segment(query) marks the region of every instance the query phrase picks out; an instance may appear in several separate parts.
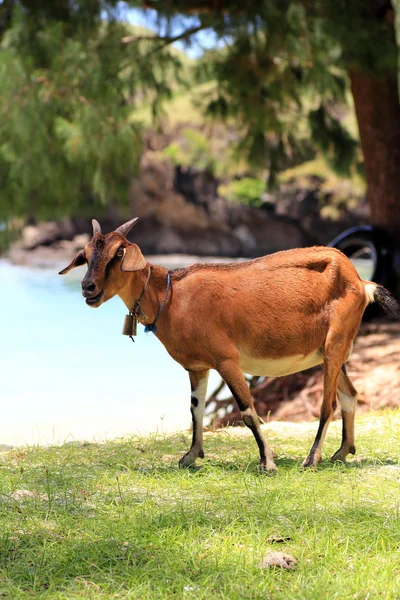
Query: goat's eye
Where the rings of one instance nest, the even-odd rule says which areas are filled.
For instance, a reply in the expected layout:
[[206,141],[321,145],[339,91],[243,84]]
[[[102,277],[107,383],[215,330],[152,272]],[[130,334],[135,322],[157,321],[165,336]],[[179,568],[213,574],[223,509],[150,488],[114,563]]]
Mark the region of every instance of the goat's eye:
[[124,254],[124,250],[125,249],[121,248],[117,251],[116,255],[117,257],[122,258]]

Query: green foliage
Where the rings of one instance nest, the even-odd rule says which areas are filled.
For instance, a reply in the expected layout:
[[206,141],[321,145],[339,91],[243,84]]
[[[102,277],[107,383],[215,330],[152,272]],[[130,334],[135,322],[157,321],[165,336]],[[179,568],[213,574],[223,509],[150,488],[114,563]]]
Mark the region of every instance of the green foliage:
[[[202,98],[206,115],[226,123],[237,132],[226,159],[202,134],[185,134],[184,139],[167,151],[173,160],[221,173],[234,160],[247,160],[254,172],[269,171],[268,187],[275,186],[278,172],[312,158],[320,148],[339,174],[356,170],[358,163],[357,141],[350,136],[332,107],[345,108],[348,98],[348,69],[361,69],[376,77],[396,71],[397,50],[393,24],[377,6],[368,9],[364,0],[312,0],[224,2],[224,13],[213,12],[213,3],[168,1],[157,4],[161,37],[129,26],[122,17],[125,6],[142,7],[134,0],[122,4],[114,0],[80,0],[75,3],[26,0],[14,3],[10,0],[0,3],[0,178],[0,219],[18,215],[44,218],[101,208],[127,200],[129,184],[137,168],[142,149],[143,127],[139,117],[143,111],[159,126],[161,115],[166,115],[165,102],[178,97],[178,90],[192,88],[195,81],[208,87]],[[206,53],[194,69],[170,46],[174,24],[190,32],[181,36],[189,45],[200,27],[212,29],[223,47]],[[179,12],[193,15],[182,21]]]
[[149,54],[151,49],[140,41],[124,44],[120,42],[133,29],[124,23],[109,20],[88,29],[73,29],[60,21],[45,20],[34,24],[27,13],[16,10],[11,27],[4,33],[0,55],[0,173],[3,185],[0,194],[0,219],[28,215],[38,218],[53,218],[73,213],[84,213],[96,206],[98,210],[111,203],[127,203],[129,185],[137,169],[142,147],[142,130],[140,124],[131,119],[132,107],[138,98],[152,106],[155,115],[162,101],[170,96],[169,81],[180,65],[178,56],[165,49],[154,55]]
[[262,196],[265,191],[265,181],[259,179],[247,177],[236,180],[232,180],[229,184],[219,186],[219,193],[224,197],[232,201],[240,202],[243,204],[255,207],[258,207],[262,205]]
[[342,125],[339,120],[332,117],[322,104],[318,109],[309,113],[309,119],[311,132],[315,142],[324,153],[334,170],[340,174],[349,175],[351,168],[355,161],[356,153],[358,145],[356,141]]
[[199,76],[204,76],[205,71],[218,82],[214,96],[208,99],[207,113],[215,118],[234,121],[239,129],[240,137],[237,147],[238,154],[245,154],[254,167],[268,167],[270,174],[269,187],[273,187],[276,179],[276,173],[292,163],[304,160],[304,151],[310,143],[327,152],[334,167],[341,171],[349,170],[357,158],[357,144],[343,128],[339,120],[332,117],[316,118],[327,103],[346,105],[347,81],[343,56],[343,48],[327,26],[327,18],[322,11],[314,15],[313,8],[297,2],[290,2],[288,7],[278,1],[263,3],[258,12],[258,17],[253,27],[247,20],[231,19],[231,41],[224,51],[210,52],[199,65]]
[[217,160],[217,158],[213,152],[210,142],[204,135],[194,129],[184,128],[180,140],[170,143],[164,150],[164,155],[171,160],[173,164],[186,167],[193,167],[199,170],[207,170],[214,173]]

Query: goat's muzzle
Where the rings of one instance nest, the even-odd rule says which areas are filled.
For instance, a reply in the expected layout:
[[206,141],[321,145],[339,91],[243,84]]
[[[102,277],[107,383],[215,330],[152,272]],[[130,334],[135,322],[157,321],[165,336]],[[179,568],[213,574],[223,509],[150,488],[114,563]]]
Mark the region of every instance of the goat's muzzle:
[[103,294],[102,290],[101,292],[94,296],[88,297],[83,292],[83,295],[86,299],[86,304],[92,307],[94,307],[99,306],[99,305],[101,302]]
[[98,306],[101,301],[103,294],[102,290],[99,291],[96,285],[92,282],[85,282],[83,279],[82,284],[82,295],[86,300],[86,304],[93,307]]

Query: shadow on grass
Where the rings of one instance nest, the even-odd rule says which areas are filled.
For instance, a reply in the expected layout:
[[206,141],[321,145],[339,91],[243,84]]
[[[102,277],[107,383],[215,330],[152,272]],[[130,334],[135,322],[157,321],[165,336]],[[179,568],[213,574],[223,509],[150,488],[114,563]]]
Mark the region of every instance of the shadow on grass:
[[302,466],[302,459],[292,458],[277,458],[275,462],[279,468],[286,470],[292,469],[297,467],[299,471],[309,472],[310,470],[314,472],[323,471],[331,471],[338,470],[342,472],[355,469],[361,469],[378,468],[390,465],[391,466],[398,466],[400,469],[400,460],[394,460],[392,457],[386,456],[379,459],[370,458],[352,459],[345,463],[338,461],[334,462],[328,458],[324,459],[315,467],[304,469]]
[[192,467],[180,469],[177,462],[169,465],[156,465],[144,468],[132,466],[126,467],[126,471],[137,472],[149,476],[170,474],[181,475],[189,474],[198,477],[207,476],[212,471],[220,471],[226,473],[233,472],[265,477],[279,476],[280,472],[296,471],[305,473],[310,472],[317,473],[321,471],[337,471],[344,472],[352,470],[371,469],[377,469],[386,466],[395,466],[400,468],[400,461],[387,456],[380,459],[353,459],[344,464],[338,461],[333,462],[329,459],[324,459],[315,467],[305,469],[302,465],[303,458],[291,458],[287,457],[274,459],[278,470],[277,472],[269,472],[261,471],[257,459],[245,464],[228,461],[204,460],[204,462]]
[[[87,586],[93,586],[93,594],[84,597],[100,597],[100,590],[130,589],[131,592],[143,586],[153,591],[152,597],[183,597],[183,586],[193,581],[207,586],[209,576],[214,581],[217,572],[222,587],[238,578],[238,561],[242,559],[240,554],[229,553],[216,559],[208,547],[210,536],[221,535],[233,521],[239,530],[247,531],[249,521],[241,513],[240,506],[234,514],[215,515],[207,508],[196,505],[188,506],[183,503],[179,506],[167,507],[139,520],[135,515],[117,521],[104,515],[102,524],[83,534],[75,534],[62,539],[48,533],[26,534],[17,531],[1,541],[0,568],[6,576],[6,586],[15,586],[7,597],[17,597],[16,587],[36,597],[46,590],[72,594],[64,597],[77,597],[77,589],[81,587],[88,592]],[[368,549],[388,519],[386,514],[378,515],[375,510],[365,506],[349,507],[328,510],[330,523],[340,523],[343,530],[354,528],[361,522],[368,523],[368,529],[364,531],[363,546]],[[295,511],[287,508],[283,511],[279,504],[269,515],[271,522],[277,519],[276,509],[290,521],[290,533],[293,538],[305,535],[303,523],[307,523],[307,539],[312,540],[316,530],[327,526],[327,510],[316,505]],[[397,529],[393,529],[392,547],[397,548]],[[197,532],[197,545],[189,537]],[[263,522],[268,518],[262,514]]]
[[386,466],[396,466],[400,468],[400,460],[394,460],[391,456],[386,456],[379,459],[368,458],[356,459],[352,459],[344,464],[338,461],[333,462],[329,459],[324,459],[315,467],[305,469],[302,465],[304,457],[297,457],[293,458],[289,457],[275,458],[275,463],[278,468],[278,472],[269,473],[264,471],[260,471],[258,461],[254,460],[246,464],[238,464],[231,461],[224,461],[218,462],[214,460],[200,466],[196,466],[194,470],[191,468],[187,470],[196,474],[207,473],[214,468],[225,472],[241,472],[264,476],[279,476],[279,471],[290,471],[295,470],[301,472],[312,472],[317,473],[320,471],[339,471],[344,472],[355,469],[374,469]]
[[[100,473],[105,476],[117,477],[119,474],[132,472],[151,477],[171,477],[187,475],[201,477],[209,474],[213,471],[228,473],[237,473],[250,474],[256,476],[271,476],[271,474],[260,472],[258,460],[254,452],[254,459],[249,460],[250,456],[246,457],[235,456],[228,461],[215,455],[198,461],[196,467],[185,469],[179,468],[178,463],[180,455],[168,455],[168,461],[160,460],[160,453],[141,448],[124,445],[110,449],[103,448],[99,445],[87,445],[88,454],[83,461],[81,456],[64,456],[61,463],[47,461],[46,451],[41,454],[41,464],[29,464],[29,460],[16,464],[12,468],[17,476],[20,468],[24,469],[24,481],[31,480],[45,489],[50,477],[52,486],[62,490],[69,486],[73,487],[81,474],[85,476],[90,465],[90,479],[96,478]],[[385,466],[400,467],[400,460],[388,455],[384,455],[379,458],[350,458],[349,462],[345,464],[338,462],[332,463],[328,456],[315,468],[305,469],[301,466],[305,456],[305,455],[275,457],[275,461],[279,472],[272,474],[279,477],[279,473],[292,471],[305,472],[337,471],[344,472],[352,470],[369,469],[377,469]],[[9,464],[6,460],[1,466],[8,474]],[[146,461],[143,460],[143,453],[146,453]],[[51,456],[51,447],[48,456]]]

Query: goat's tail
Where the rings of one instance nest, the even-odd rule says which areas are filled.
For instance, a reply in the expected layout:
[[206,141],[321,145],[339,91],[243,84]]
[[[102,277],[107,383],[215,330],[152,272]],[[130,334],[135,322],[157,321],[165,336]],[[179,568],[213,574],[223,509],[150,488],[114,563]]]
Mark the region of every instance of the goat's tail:
[[393,317],[400,319],[400,305],[390,292],[386,288],[381,285],[371,282],[365,282],[365,290],[367,298],[367,305],[373,302],[377,302],[387,314]]

